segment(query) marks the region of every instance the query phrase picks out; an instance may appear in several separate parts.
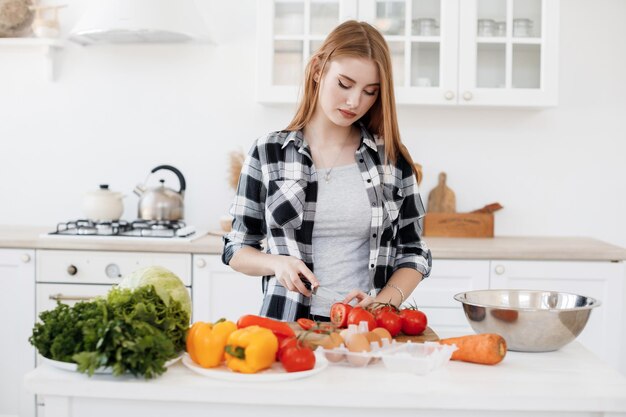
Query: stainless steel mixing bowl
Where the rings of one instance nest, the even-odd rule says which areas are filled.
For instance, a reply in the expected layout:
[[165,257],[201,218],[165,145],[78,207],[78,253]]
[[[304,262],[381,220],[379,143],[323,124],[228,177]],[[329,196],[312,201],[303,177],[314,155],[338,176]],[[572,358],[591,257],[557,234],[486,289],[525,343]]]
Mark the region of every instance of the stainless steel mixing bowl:
[[464,292],[454,295],[455,300],[461,302],[466,316],[472,328],[478,333],[497,333],[505,338],[509,350],[531,352],[540,352],[557,350],[576,338],[584,328],[589,318],[592,309],[602,304],[597,300],[592,298],[574,294],[550,291],[497,289]]

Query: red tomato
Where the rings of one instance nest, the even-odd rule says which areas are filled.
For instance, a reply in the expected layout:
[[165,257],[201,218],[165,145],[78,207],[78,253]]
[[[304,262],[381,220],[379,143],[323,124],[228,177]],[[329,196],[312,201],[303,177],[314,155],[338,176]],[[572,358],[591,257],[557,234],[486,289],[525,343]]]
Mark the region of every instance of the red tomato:
[[407,335],[418,335],[424,332],[427,326],[427,317],[423,312],[416,310],[409,309],[405,309],[400,311],[400,315],[402,319],[402,332]]
[[305,347],[291,346],[293,347],[288,347],[282,352],[280,361],[287,372],[295,372],[306,371],[314,368],[315,364],[315,355],[311,349]]
[[398,310],[394,307],[390,305],[384,305],[371,310],[377,320],[380,314],[384,312],[391,312],[397,314],[398,314]]
[[298,346],[298,341],[297,337],[290,337],[279,340],[279,347],[276,354],[276,359],[279,360],[281,359],[282,353],[284,350],[290,347],[294,347]]
[[362,321],[366,321],[368,324],[368,330],[373,330],[376,326],[376,320],[373,314],[366,310],[360,307],[354,307],[350,312],[348,316],[348,325],[353,324],[357,325]]
[[332,305],[330,312],[330,318],[332,323],[339,328],[343,328],[347,327],[348,323],[348,316],[352,310],[352,306],[346,303],[336,303]]
[[297,324],[304,330],[308,330],[317,325],[315,321],[305,318],[301,318],[297,320]]
[[376,323],[378,327],[382,327],[386,329],[391,335],[393,337],[400,333],[402,329],[402,317],[393,311],[383,311],[378,313],[376,319]]

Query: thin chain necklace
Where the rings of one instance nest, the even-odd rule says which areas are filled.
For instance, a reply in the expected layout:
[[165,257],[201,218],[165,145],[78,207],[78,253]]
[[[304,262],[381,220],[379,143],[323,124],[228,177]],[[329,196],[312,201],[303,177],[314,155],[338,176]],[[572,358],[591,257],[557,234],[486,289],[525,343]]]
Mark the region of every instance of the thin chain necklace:
[[[345,148],[349,141],[349,138],[351,134],[352,130],[352,126],[351,126],[345,139],[343,144],[336,157],[332,165],[328,167],[324,177],[325,182],[328,184],[331,178],[331,173],[332,171],[335,167]],[[322,162],[322,165],[325,165],[323,159],[322,157],[321,159],[321,152],[317,155],[318,159]]]

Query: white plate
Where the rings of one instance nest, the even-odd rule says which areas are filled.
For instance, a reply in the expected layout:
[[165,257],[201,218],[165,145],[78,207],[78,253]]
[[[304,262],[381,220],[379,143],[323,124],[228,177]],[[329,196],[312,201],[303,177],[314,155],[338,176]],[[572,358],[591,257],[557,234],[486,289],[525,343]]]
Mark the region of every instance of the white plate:
[[[43,357],[42,357],[44,362],[55,368],[67,371],[77,372],[77,363],[72,363],[53,360]],[[93,372],[96,374],[112,374],[113,370],[111,367],[99,367]],[[169,367],[178,361],[183,356],[183,352],[176,357],[165,362],[165,367]]]
[[275,362],[269,369],[253,374],[245,374],[232,371],[224,365],[214,368],[203,368],[198,365],[185,353],[181,362],[189,369],[201,375],[216,379],[231,381],[263,382],[268,381],[281,381],[299,379],[314,375],[325,369],[328,365],[328,361],[324,356],[316,354],[316,362],[314,368],[308,371],[294,372],[286,372],[280,362]]

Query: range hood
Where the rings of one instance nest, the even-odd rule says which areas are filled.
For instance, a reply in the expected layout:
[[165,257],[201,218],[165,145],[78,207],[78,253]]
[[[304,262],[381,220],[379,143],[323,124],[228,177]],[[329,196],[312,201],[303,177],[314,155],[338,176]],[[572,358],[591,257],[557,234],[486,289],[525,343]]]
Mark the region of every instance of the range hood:
[[69,39],[83,45],[109,44],[207,42],[211,39],[207,27],[196,5],[194,0],[91,0],[85,12],[69,35]]

